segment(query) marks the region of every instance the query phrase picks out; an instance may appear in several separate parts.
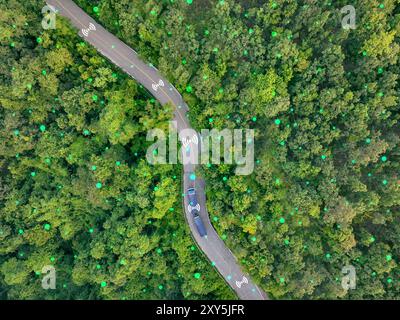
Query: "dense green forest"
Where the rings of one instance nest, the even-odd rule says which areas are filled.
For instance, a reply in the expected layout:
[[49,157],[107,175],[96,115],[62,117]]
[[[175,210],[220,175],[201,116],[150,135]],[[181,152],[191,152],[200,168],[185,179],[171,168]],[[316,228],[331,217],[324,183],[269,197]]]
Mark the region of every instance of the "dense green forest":
[[[185,298],[198,299],[234,298],[233,294],[211,265],[198,250],[191,238],[182,213],[181,200],[176,197],[181,186],[181,166],[149,166],[145,157],[147,147],[146,132],[154,127],[164,127],[171,116],[171,110],[164,109],[134,81],[115,69],[77,36],[76,32],[65,21],[57,20],[57,29],[44,31],[41,26],[43,1],[1,1],[0,12],[1,57],[0,74],[0,272],[0,299],[181,299]],[[41,286],[41,270],[44,265],[54,265],[57,273],[57,290],[43,290]]]
[[[273,299],[398,299],[400,295],[400,270],[398,264],[400,253],[400,151],[399,146],[400,0],[353,0],[357,12],[356,29],[342,29],[340,9],[349,3],[345,1],[315,0],[218,0],[78,0],[78,4],[160,70],[183,95],[190,108],[191,124],[197,128],[252,128],[256,130],[256,165],[254,173],[248,176],[236,176],[232,165],[205,165],[199,173],[207,180],[208,210],[216,230],[253,278]],[[42,1],[0,0],[0,169],[0,298],[79,298],[83,299],[234,298],[232,292],[194,245],[184,221],[179,195],[181,166],[150,166],[145,160],[146,130],[167,125],[172,111],[162,107],[134,81],[115,68],[81,40],[65,21],[60,20],[56,30],[44,31],[40,26]],[[40,286],[40,268],[53,263],[60,273],[59,290],[45,292]],[[344,291],[341,285],[342,267],[353,264],[357,273],[356,290]]]

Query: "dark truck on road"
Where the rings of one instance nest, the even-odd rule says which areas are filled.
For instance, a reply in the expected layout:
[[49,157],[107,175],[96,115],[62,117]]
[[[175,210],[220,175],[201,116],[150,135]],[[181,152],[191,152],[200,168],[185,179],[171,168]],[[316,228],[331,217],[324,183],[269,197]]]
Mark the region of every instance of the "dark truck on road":
[[195,225],[201,237],[203,237],[207,235],[207,233],[204,225],[199,215],[200,211],[200,206],[198,203],[196,193],[194,188],[189,188],[187,194],[188,194],[189,204],[189,211],[192,213]]

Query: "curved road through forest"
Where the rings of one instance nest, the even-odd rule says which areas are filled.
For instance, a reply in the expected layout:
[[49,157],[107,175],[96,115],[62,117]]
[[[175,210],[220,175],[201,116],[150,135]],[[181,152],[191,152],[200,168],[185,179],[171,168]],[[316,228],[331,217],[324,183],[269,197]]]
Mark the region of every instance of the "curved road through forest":
[[[136,52],[115,36],[107,31],[71,0],[45,0],[49,5],[54,7],[56,12],[70,20],[73,25],[79,29],[79,35],[92,45],[103,55],[141,84],[163,105],[170,103],[174,108],[174,121],[180,140],[185,137],[190,138],[191,127],[186,115],[188,107],[177,90],[152,66],[143,62]],[[263,300],[268,299],[267,295],[256,285],[252,281],[249,276],[243,273],[236,258],[219,237],[211,223],[206,208],[205,185],[204,181],[196,178],[193,174],[196,168],[195,162],[199,149],[194,143],[190,143],[190,149],[189,156],[183,164],[184,171],[183,186],[185,192],[191,187],[195,187],[201,209],[200,214],[207,231],[207,237],[200,237],[193,221],[192,215],[188,209],[188,198],[184,196],[184,211],[193,237],[201,249],[225,280],[242,300]],[[190,133],[186,136],[181,134],[185,133]]]

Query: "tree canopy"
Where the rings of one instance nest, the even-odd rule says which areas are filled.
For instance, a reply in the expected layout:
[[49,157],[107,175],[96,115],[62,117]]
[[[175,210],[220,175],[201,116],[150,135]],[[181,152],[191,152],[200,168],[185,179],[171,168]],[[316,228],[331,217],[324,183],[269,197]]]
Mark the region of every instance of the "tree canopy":
[[[207,182],[207,207],[215,228],[242,266],[273,299],[395,299],[399,297],[400,220],[399,133],[400,9],[399,0],[353,0],[357,15],[356,29],[342,29],[340,9],[348,4],[344,1],[316,0],[248,0],[244,1],[222,0],[78,0],[78,4],[109,30],[133,48],[148,62],[152,63],[182,94],[189,107],[190,122],[196,129],[255,128],[255,171],[249,176],[235,176],[235,165],[204,165],[199,172]],[[158,298],[232,298],[233,294],[193,243],[183,217],[180,193],[181,167],[171,165],[151,166],[145,161],[147,129],[165,125],[173,110],[161,106],[137,83],[125,75],[78,37],[66,21],[60,19],[56,30],[43,30],[40,25],[42,1],[0,1],[0,123],[0,284],[2,297],[15,298],[153,299]],[[61,290],[47,292],[40,287],[40,267],[52,263],[59,269]],[[357,277],[356,290],[346,290],[341,287],[342,267],[355,266]]]

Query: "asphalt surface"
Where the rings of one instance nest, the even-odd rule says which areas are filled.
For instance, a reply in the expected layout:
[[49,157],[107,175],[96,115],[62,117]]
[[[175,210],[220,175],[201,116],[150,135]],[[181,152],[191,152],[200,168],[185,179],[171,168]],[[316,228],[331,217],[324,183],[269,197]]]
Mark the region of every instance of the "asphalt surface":
[[[163,105],[170,103],[174,108],[174,118],[180,141],[184,138],[193,140],[195,132],[191,129],[189,121],[186,115],[188,107],[177,90],[161,75],[155,67],[142,61],[136,52],[116,37],[107,31],[71,0],[45,0],[48,4],[54,7],[57,13],[69,19],[74,26],[79,29],[79,35],[94,47],[103,55],[141,84]],[[204,181],[194,176],[200,143],[188,142],[189,152],[182,151],[184,177],[182,182],[185,194],[190,187],[195,187],[200,207],[200,214],[207,232],[207,237],[200,237],[194,224],[192,215],[188,206],[188,198],[184,196],[184,206],[186,218],[193,237],[201,249],[225,280],[242,300],[263,300],[268,299],[267,295],[257,286],[253,283],[249,276],[242,272],[237,260],[218,235],[212,225],[206,208],[205,185]]]

